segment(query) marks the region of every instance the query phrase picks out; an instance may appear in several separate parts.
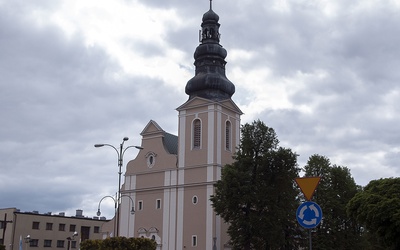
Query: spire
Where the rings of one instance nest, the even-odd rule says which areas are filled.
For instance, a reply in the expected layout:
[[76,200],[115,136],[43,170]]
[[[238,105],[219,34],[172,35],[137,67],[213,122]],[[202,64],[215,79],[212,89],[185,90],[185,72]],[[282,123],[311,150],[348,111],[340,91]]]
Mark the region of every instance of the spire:
[[189,100],[196,96],[197,96],[217,101],[228,99],[235,93],[235,87],[233,83],[229,81],[225,75],[225,70],[227,51],[218,43],[220,42],[219,23],[219,17],[212,9],[212,0],[210,0],[210,9],[203,15],[199,40],[200,40],[200,44],[196,49],[194,56],[195,61],[194,64],[196,69],[194,77],[188,81],[185,91],[189,96]]

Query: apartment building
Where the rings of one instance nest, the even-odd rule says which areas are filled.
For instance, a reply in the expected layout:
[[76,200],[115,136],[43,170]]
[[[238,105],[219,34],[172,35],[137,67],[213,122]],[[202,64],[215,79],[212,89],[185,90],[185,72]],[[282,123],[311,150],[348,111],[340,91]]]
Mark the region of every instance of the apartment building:
[[15,208],[5,208],[0,210],[0,244],[6,245],[6,250],[35,249],[57,250],[64,249],[79,249],[79,243],[84,240],[89,239],[101,239],[106,237],[107,232],[102,232],[102,226],[109,221],[104,218],[100,218],[96,217],[92,218],[85,217],[82,210],[76,210],[75,216],[65,216],[65,213],[51,214],[53,213],[46,213],[42,214],[36,211],[30,212],[22,212]]

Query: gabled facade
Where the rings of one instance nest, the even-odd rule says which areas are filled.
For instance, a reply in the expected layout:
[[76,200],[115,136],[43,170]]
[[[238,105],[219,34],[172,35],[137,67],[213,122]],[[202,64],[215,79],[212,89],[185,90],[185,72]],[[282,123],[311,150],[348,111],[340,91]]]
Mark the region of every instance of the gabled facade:
[[226,233],[226,226],[220,218],[214,212],[209,199],[214,192],[214,183],[221,177],[221,169],[224,165],[232,162],[235,150],[239,143],[240,127],[240,117],[242,113],[231,98],[235,91],[235,86],[225,76],[225,59],[227,52],[219,43],[219,16],[213,11],[210,1],[210,10],[203,15],[200,38],[200,43],[194,54],[196,70],[194,77],[188,81],[185,91],[189,96],[188,100],[178,108],[178,136],[167,133],[154,121],[150,121],[141,133],[143,150],[141,150],[136,158],[128,163],[122,192],[123,196],[130,196],[135,202],[135,213],[132,217],[129,213],[130,207],[128,199],[122,199],[120,209],[120,235],[131,237],[147,237],[156,240],[160,249],[229,249],[228,245],[229,239]]

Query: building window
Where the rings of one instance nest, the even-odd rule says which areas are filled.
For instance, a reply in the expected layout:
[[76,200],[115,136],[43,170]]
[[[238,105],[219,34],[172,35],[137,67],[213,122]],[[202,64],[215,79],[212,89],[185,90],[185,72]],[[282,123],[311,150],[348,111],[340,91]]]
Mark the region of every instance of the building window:
[[75,241],[71,241],[71,248],[73,249],[77,248],[77,242]]
[[34,221],[32,224],[32,229],[37,229],[38,231],[39,228],[39,224],[41,223],[37,222]]
[[225,137],[225,149],[229,151],[231,150],[231,122],[229,121],[226,122]]
[[100,227],[98,226],[94,226],[94,233],[100,233]]
[[38,247],[38,244],[39,240],[37,239],[32,239],[28,242],[30,242],[30,247]]
[[59,231],[65,231],[65,224],[59,224]]
[[138,210],[143,210],[143,201],[138,201]]
[[161,199],[157,199],[156,202],[156,209],[161,209]]
[[46,230],[52,230],[53,224],[54,223],[46,223]]
[[156,158],[156,154],[154,152],[150,152],[146,154],[147,164],[148,167],[151,168],[155,165]]
[[44,242],[44,247],[51,247],[52,241],[52,240],[45,239]]
[[197,196],[193,196],[192,198],[192,202],[193,204],[197,204],[198,202],[198,197]]
[[76,230],[76,225],[71,224],[69,230],[71,232],[75,232]]
[[193,123],[193,149],[199,149],[201,146],[201,121],[199,119],[195,119]]
[[64,240],[57,240],[57,248],[64,248]]
[[197,236],[196,235],[192,235],[192,247],[196,247],[197,245]]

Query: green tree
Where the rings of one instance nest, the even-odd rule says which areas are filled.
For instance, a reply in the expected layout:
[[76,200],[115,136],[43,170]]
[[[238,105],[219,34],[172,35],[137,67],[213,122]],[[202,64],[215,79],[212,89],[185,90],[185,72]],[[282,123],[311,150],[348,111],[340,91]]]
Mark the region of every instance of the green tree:
[[[375,245],[375,249],[381,248],[384,249],[400,249],[400,178],[387,178],[372,181],[350,201],[347,207],[347,212],[359,222],[365,225],[371,237],[372,243],[376,243],[379,245]],[[374,237],[378,240],[374,242]]]
[[323,219],[321,223],[313,233],[313,249],[329,250],[344,249],[365,249],[361,235],[361,226],[348,216],[346,210],[346,205],[360,189],[356,184],[351,175],[350,170],[346,167],[331,165],[330,161],[327,157],[318,155],[312,155],[309,159],[305,168],[305,176],[320,176],[321,180],[313,197],[313,201],[320,205],[323,212]]
[[231,239],[231,243],[235,249],[297,249],[299,240],[295,236],[299,235],[297,223],[294,218],[298,204],[298,190],[294,184],[294,180],[298,175],[300,169],[297,166],[297,155],[289,149],[278,147],[279,141],[274,130],[258,120],[250,124],[246,124],[241,127],[242,136],[238,150],[234,157],[234,163],[223,166],[221,179],[215,185],[215,194],[211,198],[215,212],[219,215],[229,224],[228,233]]

